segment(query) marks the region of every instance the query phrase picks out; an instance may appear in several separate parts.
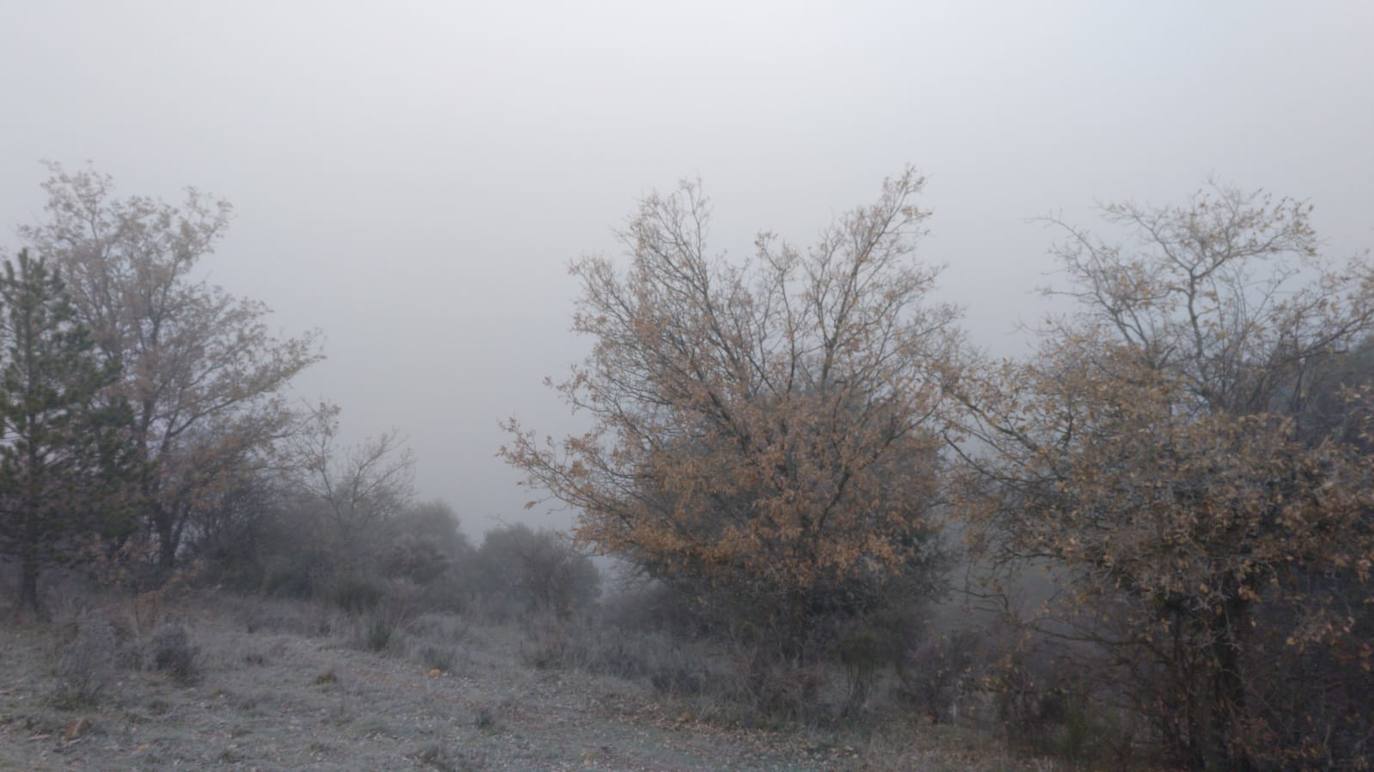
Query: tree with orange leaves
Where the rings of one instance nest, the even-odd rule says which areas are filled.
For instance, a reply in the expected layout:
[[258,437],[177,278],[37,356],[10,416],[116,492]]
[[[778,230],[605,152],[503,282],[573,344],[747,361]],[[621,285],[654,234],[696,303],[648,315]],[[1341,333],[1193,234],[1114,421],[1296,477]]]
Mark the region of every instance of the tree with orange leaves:
[[1058,249],[1079,312],[1050,321],[1034,360],[985,365],[960,383],[968,436],[958,503],[981,555],[992,565],[1047,565],[1063,589],[1035,623],[1037,630],[1096,648],[1108,679],[1183,763],[1196,768],[1334,766],[1367,756],[1371,717],[1374,616],[1368,601],[1374,535],[1369,458],[1340,435],[1310,431],[1312,382],[1374,330],[1374,274],[1366,261],[1337,264],[1319,257],[1306,203],[1214,187],[1181,208],[1110,204],[1104,214],[1131,239],[1118,245],[1072,227]]
[[954,309],[928,299],[938,271],[910,259],[927,213],[911,204],[924,180],[910,169],[885,183],[876,204],[849,212],[823,231],[814,246],[803,252],[764,232],[757,240],[755,259],[738,264],[712,254],[706,246],[710,208],[697,183],[684,183],[672,195],[647,197],[621,235],[630,259],[624,271],[603,257],[581,259],[571,269],[583,284],[573,329],[594,339],[593,353],[558,388],[570,406],[591,415],[594,426],[584,434],[543,442],[513,420],[503,457],[528,475],[531,486],[578,510],[576,537],[602,552],[627,559],[650,575],[699,597],[732,598],[789,653],[801,654],[808,628],[823,615],[859,613],[894,582],[929,577],[935,554],[938,458],[945,405],[943,382],[960,342]]

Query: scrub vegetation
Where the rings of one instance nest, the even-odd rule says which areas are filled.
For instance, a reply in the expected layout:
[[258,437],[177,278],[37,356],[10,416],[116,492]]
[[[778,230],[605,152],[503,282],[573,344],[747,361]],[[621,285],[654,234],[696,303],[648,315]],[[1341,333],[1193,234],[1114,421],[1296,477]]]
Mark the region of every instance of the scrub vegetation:
[[1369,471],[1374,439],[1374,279],[1368,259],[1327,260],[1303,202],[1211,183],[1176,205],[1105,204],[1098,230],[1055,220],[1061,269],[1049,291],[1063,300],[1023,356],[998,360],[971,347],[920,248],[927,222],[921,174],[906,168],[803,246],[764,232],[744,259],[710,243],[711,204],[698,181],[644,199],[619,232],[625,255],[574,261],[580,295],[572,326],[592,344],[588,358],[552,384],[587,428],[557,437],[510,418],[500,457],[524,475],[532,503],[568,506],[577,518],[569,534],[510,523],[470,541],[452,503],[417,496],[412,453],[396,431],[347,443],[340,406],[291,396],[292,379],[323,357],[320,335],[275,333],[267,307],[203,279],[233,209],[193,189],[177,204],[118,194],[108,175],[52,165],[45,218],[25,228],[0,280],[0,560],[11,605],[0,643],[0,764],[22,767],[135,766],[528,768],[1219,769],[1366,768],[1374,761],[1374,492]]

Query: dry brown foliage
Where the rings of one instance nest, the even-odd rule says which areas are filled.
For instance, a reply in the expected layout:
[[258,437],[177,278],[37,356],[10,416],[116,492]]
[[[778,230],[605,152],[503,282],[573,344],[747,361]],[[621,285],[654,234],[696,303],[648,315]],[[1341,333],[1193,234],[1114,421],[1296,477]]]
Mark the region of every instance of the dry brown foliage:
[[[1110,205],[1105,214],[1138,238],[1130,247],[1113,246],[1073,228],[1060,253],[1081,312],[1048,325],[1037,360],[992,365],[961,383],[969,433],[960,506],[982,555],[994,565],[1034,561],[1054,567],[1066,588],[1035,624],[1047,634],[1092,643],[1125,689],[1128,700],[1189,765],[1327,764],[1368,756],[1370,702],[1362,693],[1371,667],[1369,581],[1374,551],[1368,460],[1337,438],[1306,439],[1297,429],[1311,371],[1350,348],[1374,326],[1374,290],[1366,263],[1338,266],[1318,258],[1305,204],[1214,188],[1181,209]],[[1297,685],[1287,675],[1293,664],[1327,662],[1323,676]],[[1314,706],[1294,709],[1309,696]]]
[[909,170],[885,183],[876,204],[852,211],[824,230],[811,249],[802,252],[766,233],[759,236],[755,258],[739,265],[713,254],[707,245],[709,205],[696,183],[685,183],[672,195],[647,197],[621,234],[631,262],[624,270],[600,256],[578,260],[571,269],[584,288],[573,327],[594,339],[593,354],[558,387],[571,406],[592,416],[593,428],[584,434],[544,442],[513,420],[504,459],[528,474],[530,485],[580,512],[575,535],[602,551],[626,557],[658,578],[721,588],[752,605],[752,617],[772,616],[798,635],[822,606],[862,605],[865,594],[931,558],[939,437],[944,427],[942,381],[959,343],[955,309],[928,299],[939,270],[912,262],[911,255],[926,213],[911,205],[924,180]]

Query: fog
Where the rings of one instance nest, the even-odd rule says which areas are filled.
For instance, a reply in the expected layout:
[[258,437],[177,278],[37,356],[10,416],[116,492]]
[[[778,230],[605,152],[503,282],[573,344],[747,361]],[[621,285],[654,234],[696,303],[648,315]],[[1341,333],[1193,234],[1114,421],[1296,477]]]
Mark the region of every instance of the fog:
[[1011,355],[1046,305],[1033,289],[1048,282],[1050,232],[1031,219],[1052,212],[1089,224],[1096,200],[1178,201],[1210,177],[1315,202],[1314,222],[1334,255],[1352,254],[1374,244],[1374,6],[1364,2],[1060,3],[713,3],[28,2],[0,0],[0,246],[12,253],[18,225],[42,218],[42,158],[76,166],[88,160],[115,177],[122,191],[176,199],[185,184],[231,199],[237,212],[230,234],[208,264],[213,282],[271,304],[283,333],[322,329],[328,358],[296,381],[297,397],[338,401],[351,436],[398,428],[416,452],[418,492],[451,501],[473,534],[501,520],[564,527],[571,513],[524,508],[517,474],[494,457],[508,415],[556,434],[578,425],[542,380],[561,375],[589,344],[567,333],[576,286],[564,269],[578,254],[617,251],[614,230],[644,193],[699,175],[715,203],[714,243],[735,255],[748,254],[756,230],[771,229],[804,246],[833,215],[873,198],[883,177],[911,162],[929,176],[922,204],[934,211],[922,256],[947,265],[941,294],[964,307],[970,339],[987,350]]

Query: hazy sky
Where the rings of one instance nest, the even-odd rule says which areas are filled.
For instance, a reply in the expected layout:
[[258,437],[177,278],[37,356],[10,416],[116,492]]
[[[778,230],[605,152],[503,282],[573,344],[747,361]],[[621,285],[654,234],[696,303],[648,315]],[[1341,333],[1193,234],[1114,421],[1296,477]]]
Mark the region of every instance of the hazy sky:
[[910,161],[930,177],[922,204],[935,212],[922,256],[948,265],[942,293],[966,308],[970,336],[983,347],[1008,354],[1017,347],[1016,324],[1039,316],[1051,234],[1027,219],[1053,210],[1087,223],[1095,200],[1178,201],[1209,177],[1313,200],[1316,223],[1332,251],[1343,256],[1374,245],[1374,2],[1345,2],[674,2],[155,2],[0,0],[0,245],[13,249],[17,225],[41,218],[42,158],[75,166],[87,160],[115,176],[123,192],[174,197],[188,183],[231,199],[238,213],[230,234],[207,265],[215,283],[270,303],[283,330],[323,329],[328,359],[298,380],[298,395],[340,402],[352,437],[396,427],[410,437],[421,495],[449,499],[475,535],[499,517],[563,527],[568,513],[523,513],[516,475],[493,457],[506,415],[556,432],[573,424],[541,379],[561,375],[588,345],[567,332],[575,286],[565,269],[571,257],[617,249],[612,234],[644,192],[699,175],[716,203],[716,246],[742,255],[760,228],[805,244],[832,215],[873,198],[882,179]]

